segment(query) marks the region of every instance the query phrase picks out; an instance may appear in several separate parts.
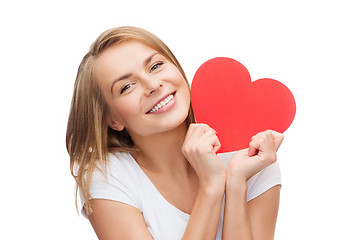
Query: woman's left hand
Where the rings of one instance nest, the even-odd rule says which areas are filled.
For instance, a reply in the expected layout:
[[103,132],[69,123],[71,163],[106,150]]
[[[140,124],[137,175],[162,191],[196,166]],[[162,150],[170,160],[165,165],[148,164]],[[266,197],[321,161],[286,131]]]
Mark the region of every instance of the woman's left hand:
[[252,140],[249,145],[249,148],[238,151],[233,157],[230,162],[227,168],[227,180],[234,177],[241,180],[246,181],[250,178],[255,174],[262,170],[266,167],[276,162],[277,158],[276,153],[280,146],[280,145],[284,138],[284,135],[275,131],[271,130],[266,130],[268,131],[261,132],[252,137]]

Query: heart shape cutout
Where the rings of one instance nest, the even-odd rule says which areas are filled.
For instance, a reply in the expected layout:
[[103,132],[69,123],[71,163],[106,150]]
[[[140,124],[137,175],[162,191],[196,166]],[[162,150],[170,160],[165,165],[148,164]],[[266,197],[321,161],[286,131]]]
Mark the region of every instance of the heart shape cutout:
[[290,90],[283,84],[276,80],[268,78],[261,79],[251,82],[250,74],[244,65],[234,59],[222,57],[218,57],[210,60],[201,65],[195,74],[191,86],[191,96],[192,104],[195,116],[198,123],[206,123],[216,131],[222,146],[218,153],[223,152],[229,152],[247,148],[252,137],[259,132],[270,129],[283,133],[292,124],[296,111],[296,105],[294,97]]

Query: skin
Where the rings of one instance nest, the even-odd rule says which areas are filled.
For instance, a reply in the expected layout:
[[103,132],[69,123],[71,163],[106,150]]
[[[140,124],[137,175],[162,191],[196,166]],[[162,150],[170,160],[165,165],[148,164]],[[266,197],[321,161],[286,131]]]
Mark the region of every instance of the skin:
[[[190,94],[186,82],[176,67],[153,49],[137,41],[131,40],[105,50],[99,58],[96,69],[99,83],[111,110],[109,118],[110,127],[118,131],[126,128],[140,151],[133,156],[161,194],[174,206],[191,216],[182,239],[215,239],[223,197],[226,192],[226,200],[223,230],[223,239],[273,239],[279,201],[279,186],[274,187],[247,203],[246,201],[247,179],[264,168],[276,161],[276,153],[283,139],[282,135],[273,131],[265,131],[254,136],[248,149],[241,150],[233,157],[226,170],[216,155],[216,151],[221,147],[215,131],[205,124],[192,124],[187,128],[185,122],[190,104]],[[99,239],[153,239],[148,231],[142,215],[139,210],[129,205],[109,200],[92,199],[93,212],[89,219]],[[167,111],[148,113],[153,106],[166,96],[175,92],[174,99],[169,104]]]
[[246,202],[247,184],[247,180],[255,174],[276,161],[277,159],[276,153],[283,139],[283,135],[273,131],[269,130],[264,132],[259,133],[253,137],[248,149],[244,149],[236,153],[227,167],[226,192],[226,203],[224,215],[223,234],[223,239],[273,239],[279,203],[279,196],[280,186],[275,186],[258,197],[248,203]]

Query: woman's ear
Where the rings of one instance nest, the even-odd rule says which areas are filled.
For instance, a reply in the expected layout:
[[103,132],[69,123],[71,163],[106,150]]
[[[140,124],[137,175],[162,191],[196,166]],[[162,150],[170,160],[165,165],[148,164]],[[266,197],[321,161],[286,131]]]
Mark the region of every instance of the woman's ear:
[[117,131],[122,131],[124,129],[124,125],[118,122],[113,121],[111,120],[109,124],[109,127]]

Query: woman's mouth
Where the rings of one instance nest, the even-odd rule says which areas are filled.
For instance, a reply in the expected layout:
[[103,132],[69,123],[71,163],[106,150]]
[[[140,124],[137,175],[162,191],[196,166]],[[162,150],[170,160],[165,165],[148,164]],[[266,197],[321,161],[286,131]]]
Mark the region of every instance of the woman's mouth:
[[174,98],[175,92],[172,93],[166,97],[161,101],[157,104],[150,110],[145,114],[147,114],[156,112],[163,108],[165,106]]

